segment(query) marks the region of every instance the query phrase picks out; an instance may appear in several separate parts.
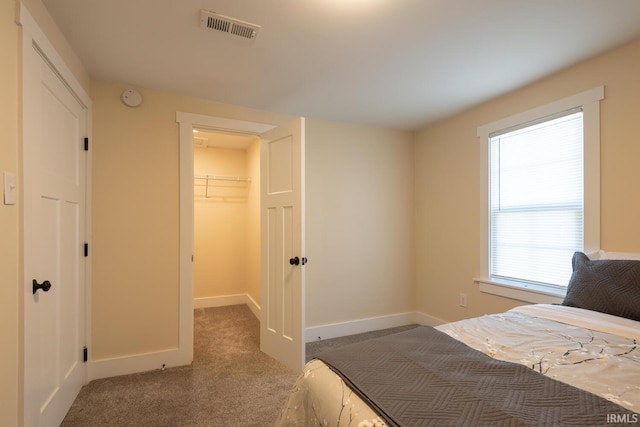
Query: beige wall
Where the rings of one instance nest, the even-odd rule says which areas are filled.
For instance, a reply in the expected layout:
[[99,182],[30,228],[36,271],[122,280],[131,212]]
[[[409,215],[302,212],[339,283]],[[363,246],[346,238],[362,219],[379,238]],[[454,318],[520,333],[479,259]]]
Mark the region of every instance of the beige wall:
[[306,136],[306,256],[310,259],[306,267],[306,326],[309,327],[414,311],[413,280],[413,146],[411,133],[357,125],[307,119]]
[[[0,340],[2,347],[0,354],[0,425],[7,426],[18,425],[19,397],[22,351],[19,330],[22,324],[21,317],[21,298],[19,290],[22,279],[19,228],[21,205],[7,206],[0,199],[0,266]],[[0,5],[0,50],[2,57],[0,64],[0,172],[14,172],[17,178],[20,171],[19,160],[19,139],[18,128],[19,124],[18,63],[18,28],[15,23],[15,4],[10,1],[2,1]]]
[[178,127],[175,117],[177,111],[266,123],[281,124],[291,120],[288,116],[227,105],[138,87],[144,99],[142,105],[136,108],[128,108],[119,98],[126,85],[95,81],[91,86],[94,111],[93,123],[92,284],[92,359],[97,360],[163,350],[178,347],[179,236],[179,196],[178,192],[179,174]]
[[[479,203],[480,149],[476,131],[478,126],[605,84],[605,98],[601,103],[601,244],[604,250],[640,253],[640,200],[637,196],[640,192],[639,144],[640,126],[640,40],[571,68],[422,130],[416,136],[415,156],[416,184],[416,293],[418,310],[445,320],[453,320],[504,310],[523,303],[481,293],[471,279],[479,275],[479,238],[480,232]],[[458,306],[460,291],[468,294],[468,308],[464,309]]]
[[[276,124],[287,122],[290,117],[223,105],[193,98],[140,88],[145,102],[134,110],[123,105],[118,97],[127,86],[95,81],[92,87],[94,107],[93,177],[92,340],[94,360],[160,350],[177,346],[178,232],[178,130],[175,121],[175,110]],[[413,310],[413,195],[412,138],[411,133],[308,119],[307,124],[307,206],[307,306],[307,326],[311,326],[405,312]],[[257,268],[248,272],[248,293],[259,304],[259,251],[257,247],[247,252],[255,261],[249,262]],[[257,222],[246,229],[258,235],[260,226]],[[259,181],[253,181],[251,191],[259,189]],[[255,159],[252,168],[260,169]],[[257,203],[249,208],[257,210]]]
[[[194,151],[194,174],[199,175],[208,175],[249,177],[252,182],[210,181],[208,190],[204,186],[204,180],[196,179],[194,207],[194,298],[206,298],[230,295],[247,294],[249,290],[250,271],[260,268],[259,259],[252,261],[258,264],[251,266],[248,255],[252,248],[260,248],[259,235],[251,234],[251,225],[257,221],[249,215],[250,197],[259,197],[259,178],[249,173],[250,155],[260,154],[254,150],[219,148],[204,148],[196,147]],[[259,220],[259,211],[251,210],[252,214]],[[257,185],[258,191],[251,191]],[[209,192],[206,198],[204,191]]]
[[93,138],[91,145],[93,164],[92,239],[92,359],[100,359],[177,347],[178,338],[178,309],[177,298],[178,268],[178,147],[175,120],[171,124],[172,114],[153,94],[146,93],[144,106],[133,109],[120,102],[119,96],[122,90],[96,83],[92,88],[94,107]]

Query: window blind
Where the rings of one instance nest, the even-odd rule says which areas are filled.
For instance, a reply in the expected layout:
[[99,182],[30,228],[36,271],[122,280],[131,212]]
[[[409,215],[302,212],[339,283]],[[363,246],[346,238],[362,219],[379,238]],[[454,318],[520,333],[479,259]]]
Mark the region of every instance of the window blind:
[[583,115],[581,109],[574,109],[531,123],[492,134],[489,139],[490,153],[489,233],[490,273],[491,277],[566,287],[571,275],[571,258],[574,252],[583,250],[584,240]]

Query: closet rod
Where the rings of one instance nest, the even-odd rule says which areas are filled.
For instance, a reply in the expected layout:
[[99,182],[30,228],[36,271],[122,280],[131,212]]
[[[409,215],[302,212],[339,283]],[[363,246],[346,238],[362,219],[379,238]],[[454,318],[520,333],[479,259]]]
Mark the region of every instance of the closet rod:
[[251,177],[230,176],[208,175],[194,175],[195,180],[196,179],[216,180],[225,181],[234,181],[247,182],[251,182]]

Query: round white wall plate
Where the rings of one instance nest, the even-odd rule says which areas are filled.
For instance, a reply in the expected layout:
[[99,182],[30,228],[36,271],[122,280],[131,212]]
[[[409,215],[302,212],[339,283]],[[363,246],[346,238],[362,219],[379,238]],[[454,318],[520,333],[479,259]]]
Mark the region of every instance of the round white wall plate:
[[142,102],[142,96],[139,92],[135,90],[130,89],[126,90],[122,93],[122,100],[124,104],[131,107],[135,107],[139,106]]

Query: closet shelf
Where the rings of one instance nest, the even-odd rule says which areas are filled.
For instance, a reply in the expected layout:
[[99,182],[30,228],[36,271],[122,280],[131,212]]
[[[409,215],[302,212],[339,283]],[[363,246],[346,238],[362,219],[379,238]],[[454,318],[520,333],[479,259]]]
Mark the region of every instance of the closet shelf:
[[194,197],[201,198],[212,200],[227,201],[246,201],[251,181],[250,177],[201,174],[194,174]]
[[235,181],[251,183],[251,177],[232,176],[210,175],[206,175],[196,174],[193,179],[197,180],[200,179],[208,181]]

